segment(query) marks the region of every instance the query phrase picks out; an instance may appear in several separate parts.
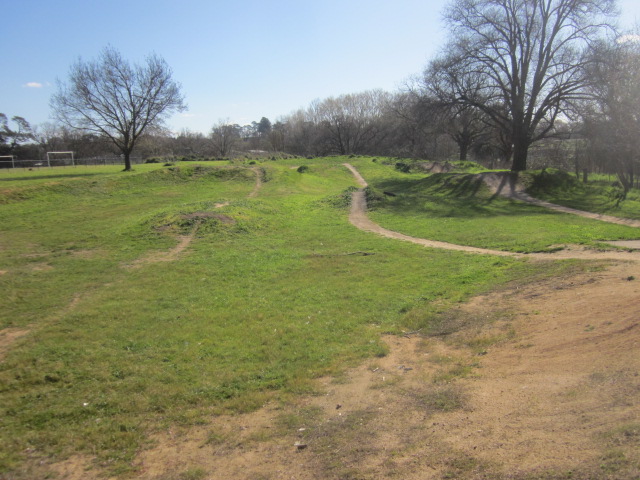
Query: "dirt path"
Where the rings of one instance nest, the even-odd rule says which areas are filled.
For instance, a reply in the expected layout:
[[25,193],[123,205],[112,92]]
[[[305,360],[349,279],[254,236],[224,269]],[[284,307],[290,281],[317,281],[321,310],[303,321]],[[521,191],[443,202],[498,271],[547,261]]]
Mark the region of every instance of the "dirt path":
[[256,167],[252,169],[254,172],[256,176],[256,183],[254,188],[250,194],[247,196],[250,198],[255,198],[258,194],[259,191],[262,187],[263,182],[262,181],[262,174],[261,169]]
[[[432,248],[439,248],[477,254],[484,254],[522,258],[529,258],[537,260],[575,259],[596,260],[640,260],[640,252],[616,251],[599,252],[578,247],[571,246],[559,251],[550,253],[522,254],[512,252],[486,249],[460,245],[414,237],[386,229],[371,221],[366,215],[366,200],[364,192],[361,188],[360,190],[352,194],[352,203],[349,218],[350,222],[359,229],[381,235],[385,237],[409,242]],[[367,183],[355,168],[349,164],[343,164],[350,170],[361,187],[366,187]],[[565,207],[555,206],[560,209]]]
[[551,203],[543,200],[537,199],[525,193],[525,189],[523,185],[517,181],[515,177],[508,172],[502,173],[491,173],[479,174],[486,185],[496,194],[546,208],[552,210],[606,222],[640,228],[640,221],[583,211]]

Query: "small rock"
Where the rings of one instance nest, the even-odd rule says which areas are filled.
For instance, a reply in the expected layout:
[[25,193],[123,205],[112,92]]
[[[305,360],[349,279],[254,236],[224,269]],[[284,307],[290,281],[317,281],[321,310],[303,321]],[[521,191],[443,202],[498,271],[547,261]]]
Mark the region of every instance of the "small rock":
[[307,448],[307,444],[300,442],[295,442],[294,445],[298,450],[302,450]]

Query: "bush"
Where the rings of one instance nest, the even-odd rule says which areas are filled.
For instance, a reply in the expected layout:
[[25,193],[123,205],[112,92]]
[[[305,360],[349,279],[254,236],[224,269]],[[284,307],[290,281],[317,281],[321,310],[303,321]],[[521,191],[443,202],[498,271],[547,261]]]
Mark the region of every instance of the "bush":
[[149,164],[160,163],[160,160],[154,157],[153,158],[149,158],[145,160],[145,164]]
[[304,173],[308,171],[309,169],[309,167],[305,165],[304,165],[297,167],[297,172],[300,173]]
[[411,166],[403,162],[397,162],[395,165],[395,169],[404,173],[409,173],[411,168]]
[[565,171],[556,169],[543,169],[538,172],[528,172],[521,175],[521,179],[525,184],[527,188],[527,192],[534,194],[538,192],[544,192],[558,190],[569,190],[575,188],[581,188],[582,186],[574,176]]

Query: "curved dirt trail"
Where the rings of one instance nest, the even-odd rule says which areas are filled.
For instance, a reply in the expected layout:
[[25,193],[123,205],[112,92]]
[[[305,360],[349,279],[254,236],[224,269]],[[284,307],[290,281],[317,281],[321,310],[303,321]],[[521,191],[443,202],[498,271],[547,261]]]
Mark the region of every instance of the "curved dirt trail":
[[[359,229],[389,238],[406,241],[427,247],[451,250],[477,254],[482,254],[520,258],[529,258],[540,260],[577,259],[594,260],[611,260],[640,261],[640,252],[616,251],[599,252],[580,248],[567,248],[558,252],[524,254],[459,245],[414,237],[383,228],[369,219],[366,214],[366,199],[363,188],[352,194],[352,203],[349,218],[350,222]],[[345,163],[344,166],[350,170],[359,185],[364,188],[368,185],[366,181],[352,165]]]
[[482,180],[494,194],[517,200],[552,210],[611,223],[640,228],[640,221],[579,210],[552,203],[532,197],[526,193],[523,185],[510,172],[504,173],[491,173],[478,174]]

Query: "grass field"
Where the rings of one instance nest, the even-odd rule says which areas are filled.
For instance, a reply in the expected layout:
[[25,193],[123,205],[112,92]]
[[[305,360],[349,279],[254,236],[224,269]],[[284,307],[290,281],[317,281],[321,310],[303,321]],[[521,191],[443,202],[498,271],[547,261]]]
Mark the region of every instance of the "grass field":
[[[561,242],[588,243],[606,239],[637,238],[636,230],[572,218],[490,197],[481,190],[470,196],[419,175],[401,173],[365,158],[272,161],[257,166],[264,185],[253,198],[256,174],[249,166],[181,163],[173,168],[146,164],[127,174],[113,166],[0,174],[0,328],[26,333],[8,348],[0,365],[0,473],[12,472],[17,479],[29,461],[62,459],[75,453],[90,455],[113,475],[128,472],[135,454],[148,443],[150,433],[170,425],[204,424],[209,416],[224,412],[243,412],[314,389],[314,378],[337,373],[363,359],[386,354],[380,339],[383,333],[422,329],[427,333],[433,316],[470,297],[503,285],[581,267],[572,262],[539,265],[520,260],[434,250],[361,232],[348,223],[348,192],[355,182],[341,162],[353,162],[375,189],[399,192],[395,199],[378,203],[372,218],[385,226],[418,236],[476,246],[521,251],[545,250]],[[163,255],[188,234],[195,234],[187,250],[167,261]],[[292,168],[304,163],[310,168],[303,174]]]

